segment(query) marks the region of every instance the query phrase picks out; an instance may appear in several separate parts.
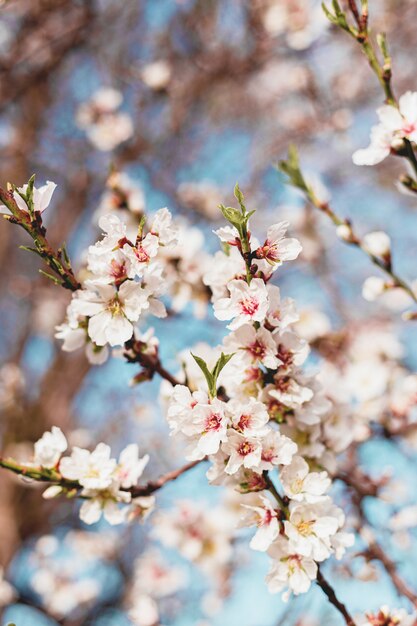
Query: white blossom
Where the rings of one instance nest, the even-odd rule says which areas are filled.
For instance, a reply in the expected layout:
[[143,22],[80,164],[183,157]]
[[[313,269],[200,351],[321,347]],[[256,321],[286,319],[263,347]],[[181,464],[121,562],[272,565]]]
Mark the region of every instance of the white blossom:
[[57,464],[62,455],[66,450],[68,446],[66,438],[59,427],[53,426],[51,431],[45,432],[41,438],[35,443],[34,448],[35,453],[34,458],[34,463],[43,467],[50,469],[54,468]]
[[225,472],[229,474],[235,474],[242,466],[248,469],[258,470],[261,459],[262,448],[260,440],[253,437],[248,437],[236,431],[230,430],[227,434],[227,440],[222,446],[222,451],[230,457],[225,468]]
[[171,78],[172,71],[169,62],[163,59],[161,59],[145,65],[141,71],[141,77],[143,82],[152,89],[157,90],[162,90],[167,86]]
[[225,338],[224,343],[225,348],[229,351],[238,351],[249,365],[258,362],[263,364],[266,368],[274,369],[282,362],[276,357],[277,347],[271,332],[262,327],[258,329],[249,324],[244,324]]
[[249,286],[245,280],[233,280],[227,284],[230,296],[226,298],[221,298],[214,303],[214,313],[218,320],[233,320],[228,326],[231,330],[235,330],[247,322],[252,321],[264,321],[268,308],[268,294],[264,280],[254,278],[251,282]]
[[304,500],[311,503],[317,502],[323,499],[324,495],[330,487],[331,481],[326,471],[318,472],[310,472],[307,462],[300,456],[294,456],[291,463],[282,469],[280,475],[285,494],[293,500],[300,502]]
[[[89,525],[96,523],[100,520],[101,516],[111,525],[117,525],[125,522],[129,511],[126,507],[119,507],[118,503],[127,504],[131,502],[131,493],[119,490],[118,482],[114,481],[105,491],[103,488],[95,489],[86,488],[82,491],[82,495],[87,498],[83,503],[80,509],[80,519],[85,523]],[[89,478],[88,482],[93,482]]]
[[173,224],[171,214],[167,208],[161,208],[153,217],[150,229],[151,234],[155,235],[159,238],[159,243],[164,246],[173,246],[178,243],[179,227]]
[[236,398],[229,401],[225,407],[227,415],[229,415],[233,428],[246,436],[261,437],[266,435],[269,431],[267,425],[269,420],[269,416],[264,403],[257,401],[254,397],[249,397],[247,401],[243,402]]
[[[317,565],[313,559],[295,553],[291,553],[288,540],[280,536],[270,548],[268,552],[273,559],[271,568],[266,578],[268,588],[271,593],[276,593],[287,589],[295,595],[307,592],[311,585],[311,581],[315,580],[317,573]],[[284,594],[284,599],[288,599],[288,594]]]
[[260,495],[258,505],[250,505],[242,504],[247,512],[242,521],[242,524],[250,526],[257,525],[257,530],[250,543],[250,547],[255,550],[264,551],[268,550],[273,541],[276,539],[279,533],[279,526],[277,514],[271,502],[266,496]]
[[335,535],[339,526],[338,520],[330,515],[326,515],[326,510],[322,510],[321,503],[316,504],[298,504],[290,506],[290,515],[289,520],[284,522],[285,533],[290,542],[290,549],[296,553],[308,557],[310,557],[319,562],[324,560],[330,556],[332,549],[330,540],[332,535]]
[[409,92],[403,94],[399,100],[399,107],[392,105],[385,105],[379,108],[377,112],[380,121],[379,124],[371,129],[371,142],[368,148],[356,151],[353,156],[353,160],[356,165],[374,165],[384,160],[390,153],[392,148],[396,148],[403,138],[412,141],[417,141],[417,92]]
[[385,281],[382,277],[376,276],[371,276],[366,279],[362,287],[362,295],[364,299],[370,302],[375,301],[385,291],[387,286]]
[[62,458],[59,465],[59,469],[63,477],[69,480],[78,481],[81,486],[91,490],[98,490],[105,489],[111,485],[113,481],[113,474],[116,468],[117,464],[115,459],[111,458],[111,450],[109,446],[103,443],[99,443],[93,452],[89,452],[88,450],[76,447],[73,448],[71,456]]
[[297,451],[297,444],[288,437],[276,431],[271,430],[262,440],[262,444],[261,461],[259,465],[259,470],[270,470],[279,465],[289,465]]
[[268,325],[274,329],[283,330],[298,321],[299,315],[296,309],[294,300],[287,298],[282,300],[279,287],[270,284],[267,286],[269,298],[269,306],[266,318]]
[[132,337],[134,328],[133,322],[137,322],[142,312],[150,307],[149,299],[150,293],[138,283],[129,280],[123,283],[118,291],[111,285],[96,286],[94,290],[83,290],[77,292],[71,304],[74,311],[79,315],[88,316],[88,333],[93,342],[99,346],[103,346],[108,343],[112,346],[121,345]]
[[[33,203],[33,209],[35,213],[43,213],[48,208],[53,194],[57,186],[54,182],[47,181],[46,184],[38,188],[34,186],[32,199]],[[20,210],[28,212],[28,207],[26,202],[18,192],[19,192],[25,196],[28,190],[28,185],[27,183],[13,192],[13,196]]]
[[204,458],[204,456],[216,453],[220,446],[221,442],[226,440],[227,421],[224,403],[215,398],[210,403],[204,404],[197,404],[192,411],[192,419],[190,423],[185,423],[182,428],[182,432],[190,438],[187,454],[187,459],[191,461]]
[[115,473],[115,477],[122,487],[126,489],[137,484],[138,480],[142,475],[145,467],[149,460],[149,454],[141,458],[139,456],[139,448],[137,444],[130,444],[121,452]]
[[82,104],[79,108],[77,114],[77,120],[79,127],[85,130],[88,137],[92,144],[98,149],[102,151],[111,151],[132,136],[134,131],[132,119],[128,114],[117,110],[122,102],[122,94],[118,91],[112,88],[103,87],[97,91],[89,101]]
[[391,609],[387,606],[382,606],[377,613],[368,613],[366,617],[366,621],[361,622],[360,626],[412,626],[415,624],[416,614],[410,614],[404,609]]
[[302,248],[298,240],[291,238],[286,238],[285,235],[289,226],[289,222],[280,222],[268,228],[267,237],[262,247],[259,247],[256,252],[256,256],[260,259],[264,259],[273,265],[281,265],[284,261],[295,260],[301,252]]
[[378,257],[384,257],[390,254],[391,246],[390,238],[385,232],[381,231],[375,231],[365,235],[363,238],[363,245],[366,250],[371,254]]

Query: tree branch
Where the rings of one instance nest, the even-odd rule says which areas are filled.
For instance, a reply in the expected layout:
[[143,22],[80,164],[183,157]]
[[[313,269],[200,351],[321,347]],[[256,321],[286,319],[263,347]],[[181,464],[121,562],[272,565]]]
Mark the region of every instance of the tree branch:
[[355,622],[346,608],[346,607],[337,597],[335,591],[328,581],[324,577],[319,566],[318,568],[317,579],[317,583],[327,597],[329,601],[339,612],[343,617],[347,626],[356,626]]

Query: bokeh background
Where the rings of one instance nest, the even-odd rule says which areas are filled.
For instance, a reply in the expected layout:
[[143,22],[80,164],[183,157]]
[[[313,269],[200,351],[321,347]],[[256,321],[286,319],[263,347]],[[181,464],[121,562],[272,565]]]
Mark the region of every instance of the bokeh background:
[[[21,185],[35,172],[39,183],[51,179],[59,185],[45,219],[54,246],[65,240],[78,267],[85,247],[97,239],[97,214],[111,169],[126,173],[143,192],[146,212],[165,206],[204,231],[206,250],[215,251],[218,242],[211,232],[220,222],[217,204],[233,202],[233,186],[238,180],[250,208],[257,208],[252,230],[261,232],[273,220],[288,219],[305,249],[299,261],[280,273],[279,283],[285,295],[294,296],[302,312],[323,311],[333,330],[345,327],[367,328],[369,321],[393,330],[404,348],[400,360],[413,372],[417,364],[416,330],[401,321],[399,302],[365,303],[360,292],[364,278],[375,273],[361,252],[344,247],[325,218],[305,206],[302,198],[286,186],[274,166],[285,155],[289,142],[297,144],[305,171],[324,182],[336,211],[353,219],[360,232],[383,229],[391,234],[397,271],[411,280],[415,277],[417,217],[415,199],[399,194],[394,182],[403,165],[392,159],[375,168],[358,169],[351,161],[352,151],[367,144],[369,130],[382,99],[380,89],[355,43],[328,25],[316,0],[12,0],[0,3],[0,175],[2,186],[8,181]],[[0,225],[0,370],[1,450],[25,458],[31,455],[30,443],[55,424],[85,445],[104,440],[117,450],[134,440],[152,457],[145,477],[158,475],[183,464],[182,451],[172,447],[158,400],[158,381],[129,388],[135,369],[117,358],[100,367],[90,367],[83,353],[64,354],[54,338],[54,327],[63,320],[69,295],[38,275],[39,262],[17,246],[28,243],[25,236],[5,222]],[[128,626],[126,595],[135,573],[134,562],[153,543],[148,524],[113,530],[104,523],[90,530],[78,520],[76,502],[43,502],[40,491],[2,473],[0,477],[0,560],[15,594],[3,609],[3,620],[21,626]],[[248,550],[244,531],[238,534],[227,583],[198,569],[174,552],[163,549],[165,559],[189,578],[177,592],[161,601],[161,624],[176,626],[296,626],[337,625],[341,622],[318,588],[284,606],[279,597],[269,595],[263,582],[268,559]],[[359,462],[377,476],[391,467],[399,501],[366,501],[369,515],[405,578],[417,586],[414,544],[396,541],[388,522],[404,501],[414,502],[416,465],[412,439],[400,447],[383,438],[360,447]],[[394,87],[398,93],[415,88],[416,0],[369,0],[373,30],[386,30],[394,62]],[[113,87],[123,94],[121,109],[133,119],[134,135],[111,151],[98,150],[77,121],[77,111],[102,87]],[[177,355],[200,341],[217,344],[225,330],[208,311],[205,319],[196,319],[191,305],[168,320],[154,324],[164,362],[171,371],[179,370]],[[342,599],[357,613],[385,604],[406,606],[378,564],[373,573],[358,565],[354,583],[346,566],[326,566]],[[204,509],[219,506],[223,489],[208,486],[202,468],[197,468],[158,494],[158,507],[174,508],[178,498],[199,501]],[[68,596],[78,597],[76,588],[63,588],[65,576],[85,586],[97,584],[91,600],[72,607]]]

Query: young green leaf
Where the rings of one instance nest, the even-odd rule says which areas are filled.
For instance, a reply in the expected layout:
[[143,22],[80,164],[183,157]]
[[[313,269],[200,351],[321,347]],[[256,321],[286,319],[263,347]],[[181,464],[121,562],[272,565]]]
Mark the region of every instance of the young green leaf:
[[243,217],[241,213],[236,209],[232,207],[225,207],[224,205],[220,205],[220,209],[223,215],[227,221],[237,228],[239,228],[243,222]]
[[285,174],[289,179],[290,184],[295,187],[300,189],[305,192],[308,192],[308,187],[300,169],[298,154],[297,149],[294,145],[290,145],[288,151],[288,156],[287,160],[280,161],[278,165],[278,169]]
[[199,366],[205,377],[209,391],[211,397],[214,397],[215,393],[215,391],[213,395],[212,393],[214,380],[213,381],[213,376],[208,367],[205,361],[201,358],[191,353],[191,355],[194,359],[198,366]]
[[235,353],[230,354],[226,356],[222,351],[221,355],[212,371],[212,374],[215,382],[217,383],[217,380],[220,373],[225,366],[230,360],[234,355]]
[[216,397],[217,393],[217,380],[220,373],[225,366],[230,360],[234,354],[226,355],[222,352],[220,357],[217,361],[212,371],[210,371],[205,361],[201,358],[191,353],[192,356],[203,373],[205,377],[207,384],[209,392],[210,397],[212,398]]
[[244,196],[239,187],[238,183],[237,182],[234,188],[234,195],[235,197],[238,201],[242,211],[242,214],[245,215],[246,213],[246,208],[244,202]]

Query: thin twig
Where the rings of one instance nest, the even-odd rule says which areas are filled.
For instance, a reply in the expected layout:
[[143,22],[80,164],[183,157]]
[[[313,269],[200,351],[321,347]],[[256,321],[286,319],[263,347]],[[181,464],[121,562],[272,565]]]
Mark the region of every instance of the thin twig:
[[356,626],[356,624],[346,607],[337,597],[335,591],[328,581],[324,577],[319,567],[318,566],[317,579],[317,583],[327,597],[329,601],[339,612],[343,617],[345,621],[347,626]]
[[[27,478],[37,482],[48,483],[52,485],[60,486],[68,492],[75,490],[81,492],[83,488],[78,481],[72,481],[64,478],[57,469],[47,469],[40,467],[34,467],[22,465],[11,459],[6,459],[0,458],[0,467],[8,470],[16,474]],[[137,497],[150,495],[161,488],[166,484],[176,479],[196,466],[201,463],[204,459],[191,462],[175,470],[173,470],[161,476],[156,481],[150,481],[144,485],[140,485],[126,489],[121,486],[121,491],[125,491],[130,492],[133,498]]]

